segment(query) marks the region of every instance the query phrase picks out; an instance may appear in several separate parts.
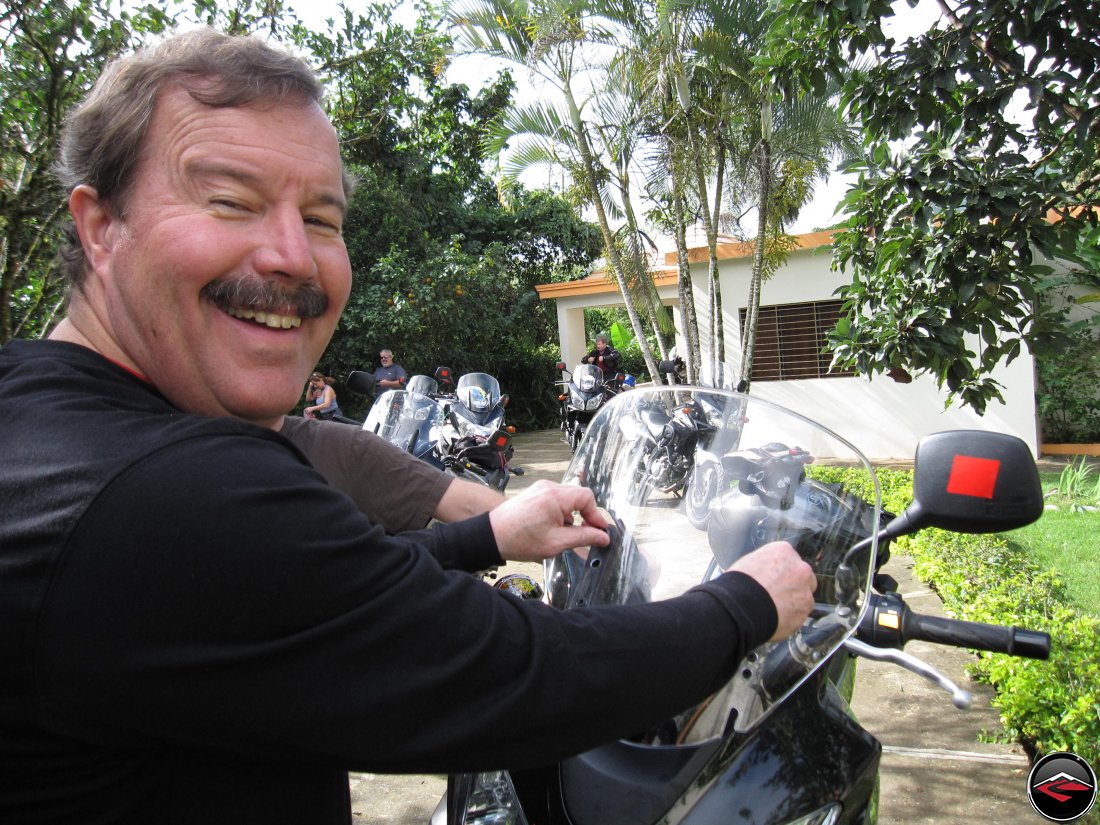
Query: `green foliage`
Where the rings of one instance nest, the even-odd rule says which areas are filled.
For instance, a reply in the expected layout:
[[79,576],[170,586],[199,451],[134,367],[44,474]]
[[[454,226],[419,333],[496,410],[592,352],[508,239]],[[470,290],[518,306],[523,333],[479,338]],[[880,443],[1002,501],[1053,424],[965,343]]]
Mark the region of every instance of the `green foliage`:
[[1000,624],[1010,624],[1051,633],[1052,649],[1049,661],[1038,661],[982,652],[971,672],[997,689],[994,705],[999,709],[1007,737],[1020,739],[1040,753],[1069,750],[1095,763],[1100,755],[1100,619],[1067,606],[1064,586],[1054,572],[1041,570],[1024,551],[995,536],[968,536],[930,529],[908,539],[908,549],[916,561],[914,572],[937,589],[948,613],[962,619]]
[[66,216],[65,197],[51,171],[56,159],[58,134],[67,111],[92,85],[107,60],[166,27],[170,20],[165,12],[152,6],[117,13],[108,0],[83,0],[79,2],[13,2],[0,15],[0,345],[15,336],[37,338],[51,329],[63,297],[63,282],[54,270],[54,257],[61,238],[61,225]]
[[955,19],[942,22],[923,36],[898,44],[884,37],[880,22],[894,14],[888,1],[824,4],[811,0],[780,0],[780,15],[770,35],[774,61],[788,96],[843,78],[854,63],[866,66],[844,83],[844,105],[864,127],[865,159],[848,167],[858,177],[843,204],[851,216],[835,245],[834,266],[852,274],[852,284],[840,290],[850,316],[830,340],[837,361],[869,374],[899,369],[930,374],[954,397],[980,411],[1001,392],[990,371],[1016,357],[1025,345],[1038,356],[1057,350],[1070,326],[1061,309],[1044,299],[1050,259],[1075,260],[1085,283],[1096,281],[1096,260],[1080,254],[1091,247],[1082,240],[1096,232],[1097,213],[1078,207],[1098,203],[1100,184],[1096,119],[1100,106],[1100,28],[1085,22],[1100,19],[1100,0],[1036,4],[1027,0],[953,4]]
[[[562,201],[546,194],[517,192],[510,213],[486,198],[450,205],[449,227],[456,235],[438,238],[420,229],[410,195],[390,186],[389,208],[378,209],[380,175],[372,168],[370,182],[356,191],[345,232],[356,276],[347,309],[322,362],[326,373],[342,377],[349,369],[374,369],[380,347],[389,347],[409,374],[430,374],[442,364],[460,374],[477,370],[493,374],[512,399],[508,420],[521,428],[551,425],[558,411],[549,395],[557,353],[557,334],[554,308],[539,300],[534,285],[581,269],[596,252],[595,235]],[[382,241],[388,237],[389,249],[379,253]]]
[[1043,440],[1048,443],[1087,443],[1100,442],[1100,395],[1097,388],[1100,384],[1100,343],[1089,330],[1077,330],[1071,336],[1067,349],[1056,357],[1040,359],[1037,363],[1038,382],[1037,399],[1042,428]]
[[[874,471],[879,483],[883,511],[899,515],[912,500],[912,472],[908,471],[880,468]],[[842,467],[823,465],[811,465],[806,468],[809,476],[823,483],[840,483],[850,492],[866,501],[873,501],[875,494],[870,475],[865,471]]]
[[1064,469],[1060,475],[1056,490],[1059,498],[1070,503],[1096,504],[1100,502],[1100,473],[1094,465],[1089,463],[1085,457],[1081,456],[1077,461],[1069,463]]

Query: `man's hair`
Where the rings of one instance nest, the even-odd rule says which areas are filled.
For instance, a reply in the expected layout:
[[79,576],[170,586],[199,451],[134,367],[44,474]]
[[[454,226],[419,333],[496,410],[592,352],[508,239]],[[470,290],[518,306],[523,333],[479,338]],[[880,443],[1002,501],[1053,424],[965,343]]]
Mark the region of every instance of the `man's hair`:
[[599,342],[601,341],[605,343],[609,343],[608,334],[601,332],[596,335],[595,338],[596,341]]
[[[184,89],[198,102],[214,108],[321,103],[324,89],[310,67],[297,57],[252,37],[226,35],[208,27],[176,35],[154,46],[114,59],[104,70],[88,97],[68,114],[61,139],[57,175],[68,192],[80,185],[92,186],[113,216],[123,217],[159,94],[171,86]],[[79,286],[86,271],[85,257],[74,227],[69,223],[63,254],[70,286]],[[353,181],[345,175],[344,188],[349,197]]]

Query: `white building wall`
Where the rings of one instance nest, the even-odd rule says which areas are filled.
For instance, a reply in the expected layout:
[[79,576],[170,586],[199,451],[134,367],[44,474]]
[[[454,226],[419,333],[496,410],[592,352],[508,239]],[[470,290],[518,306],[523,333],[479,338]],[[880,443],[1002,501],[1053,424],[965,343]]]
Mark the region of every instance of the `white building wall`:
[[[921,375],[905,386],[883,375],[870,380],[859,377],[753,382],[752,396],[783,406],[819,423],[849,441],[871,460],[912,459],[918,439],[930,433],[953,429],[984,429],[1017,435],[1038,455],[1038,435],[1033,358],[1026,352],[1009,365],[998,368],[993,377],[1002,385],[1005,402],[990,402],[983,417],[960,405],[946,407],[947,393],[939,389],[931,378]],[[828,247],[795,251],[781,270],[762,287],[761,305],[774,305],[831,299],[845,280],[831,271]],[[603,292],[556,298],[563,359],[572,370],[588,350],[583,318],[584,307],[623,305],[617,290],[610,286]],[[741,346],[738,322],[739,310],[746,305],[752,260],[746,257],[720,261],[727,363],[740,367]],[[706,262],[693,264],[693,281],[703,353],[710,351]],[[669,305],[677,304],[676,285],[659,287],[660,296]]]
[[[752,395],[780,405],[814,420],[845,438],[872,460],[910,459],[921,436],[948,429],[983,429],[1013,434],[1025,441],[1036,456],[1038,447],[1033,358],[1026,352],[1009,365],[1000,367],[992,376],[1003,386],[1004,403],[990,401],[984,416],[958,405],[946,407],[947,396],[930,377],[918,376],[909,384],[900,384],[881,374],[872,380],[860,377],[752,382]],[[827,247],[794,252],[785,266],[762,287],[761,306],[829,300],[846,280],[832,271]],[[727,361],[740,366],[741,352],[739,310],[747,305],[752,260],[739,258],[720,262]],[[700,311],[701,335],[706,333],[706,264],[693,265],[693,280]]]

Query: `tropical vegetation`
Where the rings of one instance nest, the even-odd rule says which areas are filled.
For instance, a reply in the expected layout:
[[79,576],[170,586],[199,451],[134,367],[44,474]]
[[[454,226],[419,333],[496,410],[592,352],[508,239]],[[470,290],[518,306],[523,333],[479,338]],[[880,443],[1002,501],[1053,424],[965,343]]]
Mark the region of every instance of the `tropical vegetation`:
[[[882,24],[895,10],[888,0],[823,4],[807,0],[681,0],[627,3],[598,0],[458,0],[436,8],[425,3],[412,24],[395,23],[392,4],[352,10],[337,4],[327,25],[307,27],[284,0],[163,0],[125,7],[102,0],[13,0],[0,15],[0,340],[46,334],[64,308],[54,262],[64,216],[64,196],[48,172],[64,113],[88,89],[107,59],[177,25],[200,23],[268,38],[301,52],[329,82],[330,111],[360,184],[346,238],[357,275],[352,301],[321,366],[330,375],[373,364],[378,347],[390,346],[409,370],[425,373],[444,361],[457,370],[495,371],[515,399],[532,399],[517,415],[527,425],[549,420],[556,318],[534,295],[534,284],[604,271],[625,296],[625,323],[647,373],[668,353],[674,330],[648,276],[655,231],[675,239],[680,265],[680,340],[691,378],[727,360],[716,244],[724,231],[754,244],[752,291],[732,300],[749,308],[741,377],[750,383],[758,289],[792,247],[785,230],[838,159],[856,176],[833,260],[851,279],[841,293],[847,310],[831,339],[836,363],[869,375],[930,373],[958,400],[981,410],[1000,394],[991,370],[1028,348],[1048,363],[1072,341],[1095,353],[1100,264],[1097,217],[1100,74],[1100,0],[983,4],[937,0],[943,14],[935,28],[901,43],[884,35]],[[1075,372],[1041,371],[1041,408],[1051,427],[1078,438],[1096,416],[1096,359],[1080,358]],[[502,72],[477,90],[446,82],[446,67],[457,55],[492,55],[546,84],[539,100],[516,101],[511,72]],[[687,265],[688,232],[703,232],[708,252],[707,294],[696,301]],[[552,192],[529,191],[526,171],[552,165],[564,183]]]

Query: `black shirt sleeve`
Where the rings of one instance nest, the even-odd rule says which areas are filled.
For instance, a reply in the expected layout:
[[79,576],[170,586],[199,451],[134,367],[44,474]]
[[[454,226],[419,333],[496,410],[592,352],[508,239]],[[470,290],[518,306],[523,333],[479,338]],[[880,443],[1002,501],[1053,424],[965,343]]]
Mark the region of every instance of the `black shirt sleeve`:
[[660,722],[719,688],[745,653],[768,637],[775,627],[775,610],[763,589],[748,577],[729,574],[675,599],[643,605],[561,611],[493,589],[465,573],[444,570],[436,560],[491,539],[487,516],[408,536],[386,536],[279,441],[228,435],[198,438],[164,448],[118,476],[93,503],[72,533],[43,608],[36,640],[42,714],[45,726],[95,742],[121,747],[184,747],[254,759],[383,772],[443,772],[546,763]]

